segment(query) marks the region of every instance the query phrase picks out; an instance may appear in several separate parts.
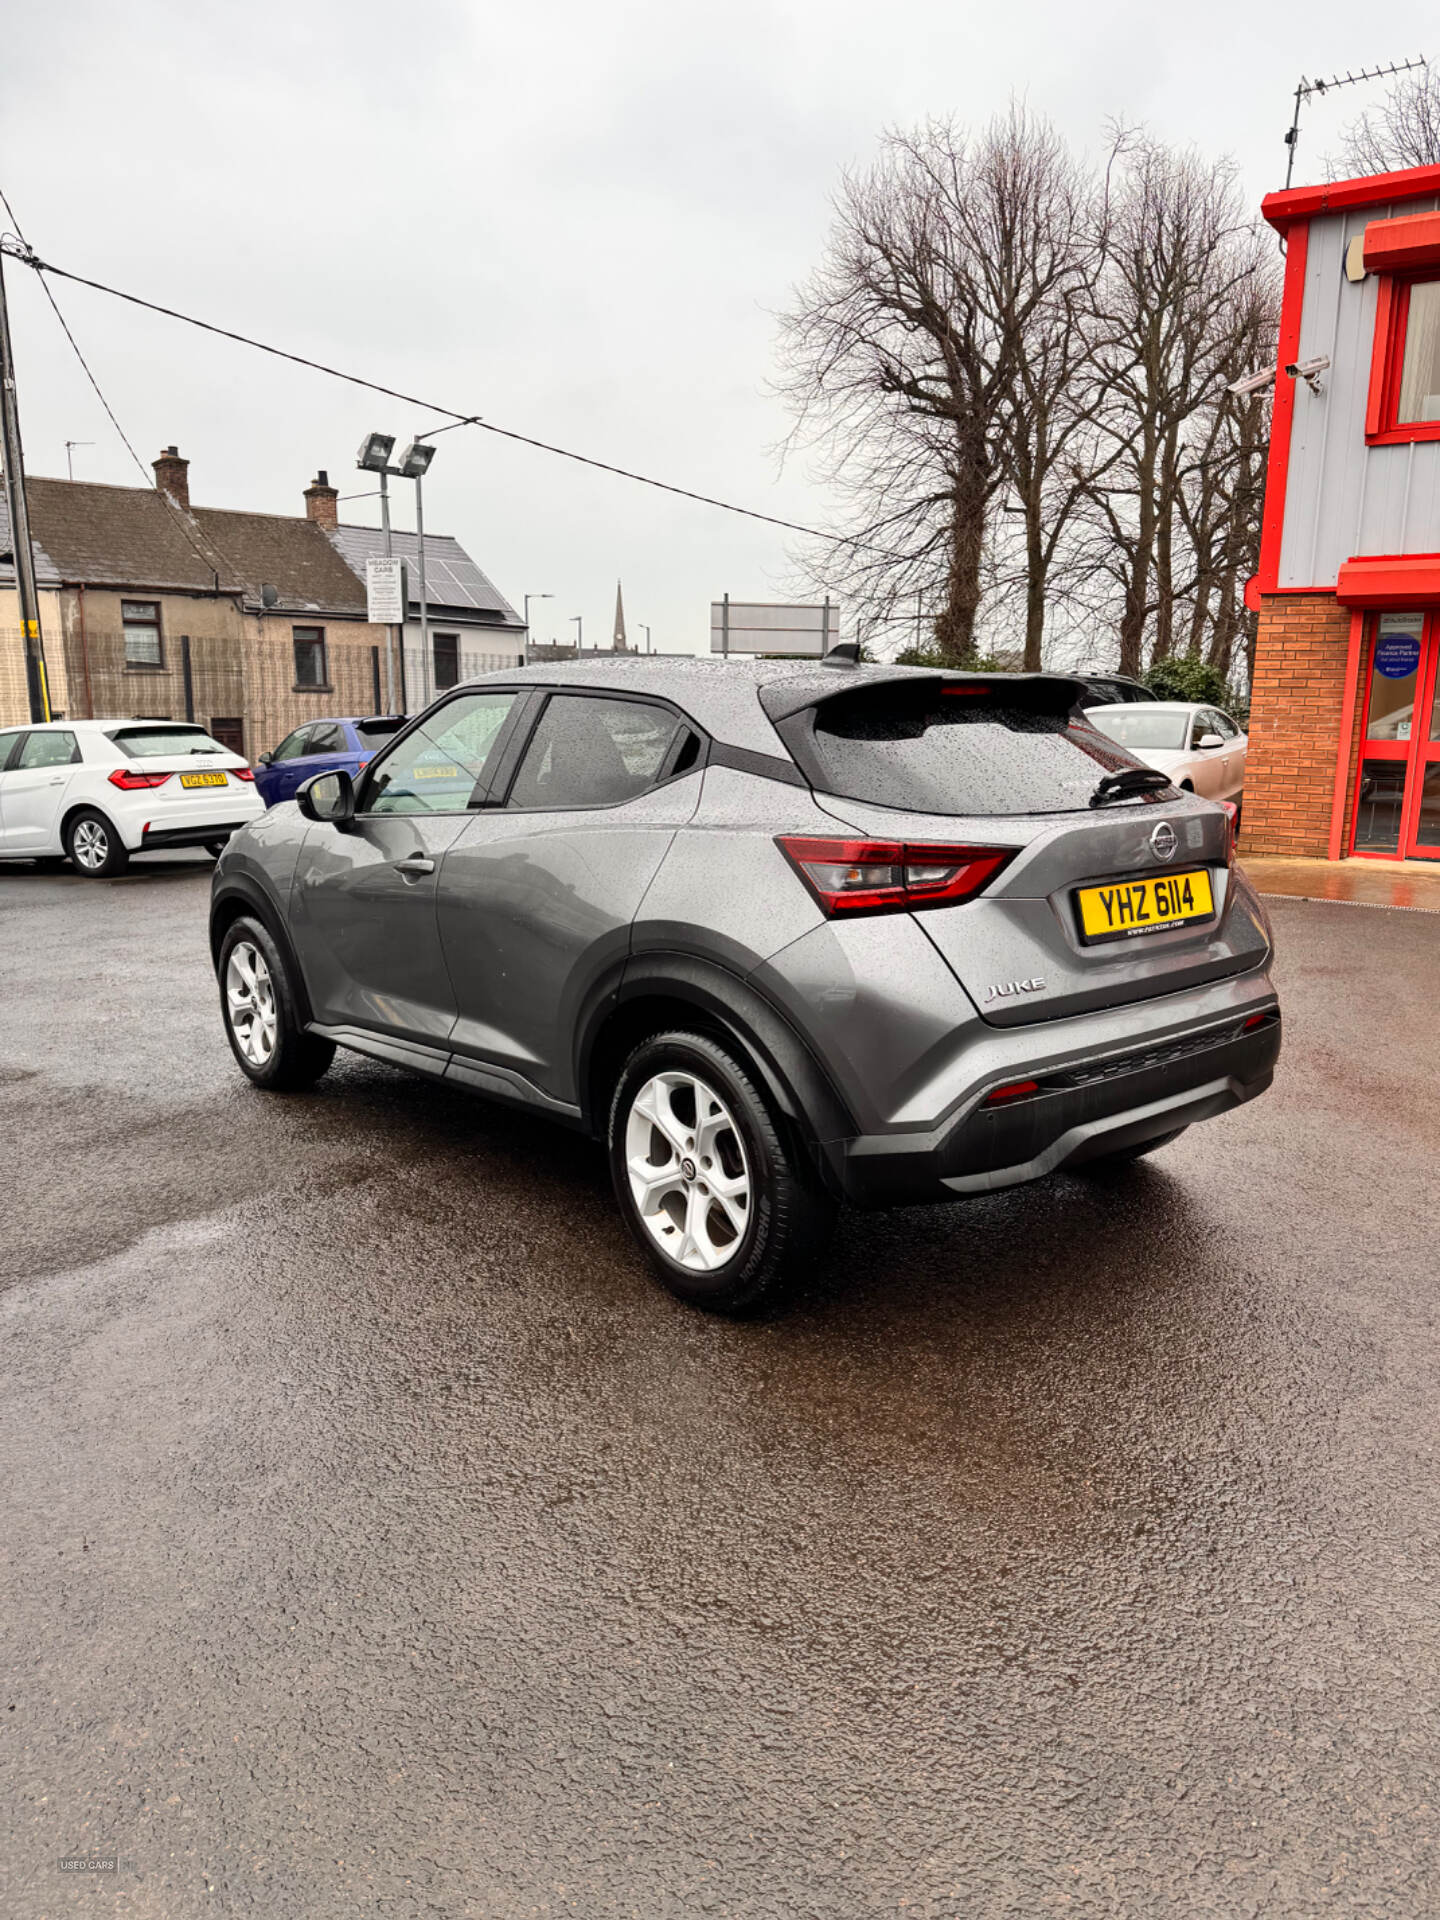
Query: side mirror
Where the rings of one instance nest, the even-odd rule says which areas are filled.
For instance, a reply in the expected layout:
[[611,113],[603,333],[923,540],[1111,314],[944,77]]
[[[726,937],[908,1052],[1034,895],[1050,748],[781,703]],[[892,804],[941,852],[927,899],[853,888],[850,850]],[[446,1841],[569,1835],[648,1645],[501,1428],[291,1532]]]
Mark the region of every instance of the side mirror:
[[1213,732],[1209,732],[1200,737],[1198,744],[1200,750],[1209,750],[1223,747],[1224,742],[1221,736]]
[[355,807],[354,783],[349,773],[343,770],[316,773],[300,785],[295,796],[299,809],[304,817],[315,822],[327,822],[342,827],[354,817]]
[[258,756],[255,764],[265,767],[272,765],[274,761],[273,753],[267,751]]

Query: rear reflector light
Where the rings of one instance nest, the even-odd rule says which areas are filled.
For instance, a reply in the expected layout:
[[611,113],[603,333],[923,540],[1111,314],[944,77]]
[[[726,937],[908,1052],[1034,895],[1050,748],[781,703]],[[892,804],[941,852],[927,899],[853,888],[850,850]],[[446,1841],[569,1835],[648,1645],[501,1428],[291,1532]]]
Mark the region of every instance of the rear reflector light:
[[1261,1012],[1253,1015],[1246,1019],[1242,1028],[1242,1033],[1248,1033],[1268,1023],[1271,1018],[1270,1012]]
[[1030,1096],[1038,1091],[1038,1082],[1032,1079],[1009,1083],[993,1090],[986,1096],[985,1105],[1001,1105]]
[[129,791],[156,788],[162,785],[172,776],[168,773],[139,773],[123,767],[114,769],[108,776],[109,782],[121,790]]
[[1012,858],[1015,850],[953,845],[898,843],[779,835],[777,844],[829,916],[876,913],[956,903],[972,897]]
[[237,780],[247,782],[253,782],[255,777],[252,769],[248,767],[233,768],[228,770],[231,778]]

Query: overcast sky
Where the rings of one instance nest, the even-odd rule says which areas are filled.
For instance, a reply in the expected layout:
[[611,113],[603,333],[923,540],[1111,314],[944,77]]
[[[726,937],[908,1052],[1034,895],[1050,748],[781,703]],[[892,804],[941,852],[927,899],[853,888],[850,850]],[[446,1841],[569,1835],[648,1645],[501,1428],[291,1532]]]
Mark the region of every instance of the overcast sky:
[[[1254,198],[1283,182],[1285,130],[1296,78],[1440,49],[1432,7],[1402,0],[1365,19],[1334,0],[1309,5],[953,4],[951,0],[736,0],[700,7],[681,0],[535,0],[503,7],[474,0],[245,0],[9,0],[0,69],[0,180],[35,250],[59,264],[497,423],[789,519],[825,525],[826,496],[774,454],[788,421],[772,395],[776,313],[819,255],[838,172],[866,160],[882,127],[947,113],[975,124],[1020,92],[1079,145],[1097,147],[1108,114],[1144,121],[1164,139],[1235,155]],[[786,535],[466,429],[442,437],[427,491],[427,524],[458,536],[518,609],[524,592],[554,594],[534,608],[535,636],[607,638],[620,576],[634,640],[648,621],[657,649],[706,646],[711,598],[774,598],[786,577]],[[302,490],[319,466],[346,492],[360,489],[353,451],[368,428],[405,435],[435,418],[55,282],[61,305],[144,461],[173,441],[188,455],[198,504],[300,513]],[[139,480],[27,271],[8,272],[29,470],[63,476],[66,440],[76,440],[75,476],[129,485]],[[1309,108],[1296,179],[1319,177],[1321,158],[1373,89],[1355,88]],[[355,500],[342,517],[373,525],[374,501]],[[398,525],[413,525],[411,490],[401,482]]]

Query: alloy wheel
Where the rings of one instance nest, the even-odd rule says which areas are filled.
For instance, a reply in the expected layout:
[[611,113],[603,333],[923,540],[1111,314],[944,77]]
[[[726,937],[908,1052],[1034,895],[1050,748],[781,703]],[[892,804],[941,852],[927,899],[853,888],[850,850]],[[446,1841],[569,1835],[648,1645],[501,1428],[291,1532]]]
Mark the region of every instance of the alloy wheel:
[[227,1016],[237,1044],[246,1061],[258,1068],[266,1066],[275,1051],[278,1021],[274,984],[266,959],[251,942],[243,940],[236,943],[228,959],[225,984]]
[[98,820],[82,819],[75,827],[72,838],[72,857],[86,869],[94,871],[104,866],[110,854],[110,844],[107,831]]
[[743,1140],[730,1109],[710,1085],[690,1071],[673,1070],[654,1075],[634,1095],[626,1122],[625,1159],[634,1206],[651,1239],[670,1259],[690,1271],[711,1272],[725,1265],[738,1251],[752,1213],[752,1178]]

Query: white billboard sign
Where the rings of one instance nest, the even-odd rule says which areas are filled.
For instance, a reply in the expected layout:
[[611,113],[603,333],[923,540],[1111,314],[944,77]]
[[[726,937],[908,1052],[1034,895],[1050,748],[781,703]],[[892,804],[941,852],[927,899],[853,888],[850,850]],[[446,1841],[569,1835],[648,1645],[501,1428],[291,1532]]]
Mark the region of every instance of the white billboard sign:
[[710,640],[712,653],[820,657],[839,641],[839,608],[832,602],[810,605],[783,605],[727,600],[711,604]]
[[370,557],[366,562],[367,620],[373,624],[390,625],[404,624],[406,618],[404,564],[400,558]]

